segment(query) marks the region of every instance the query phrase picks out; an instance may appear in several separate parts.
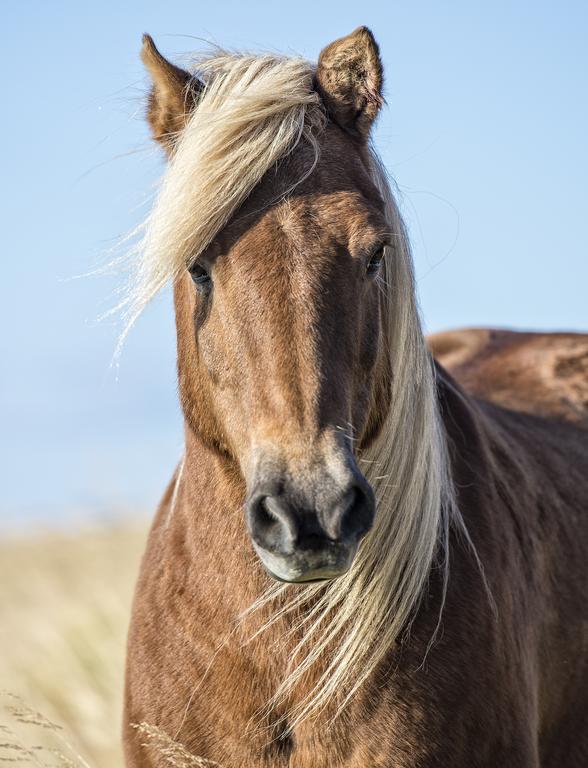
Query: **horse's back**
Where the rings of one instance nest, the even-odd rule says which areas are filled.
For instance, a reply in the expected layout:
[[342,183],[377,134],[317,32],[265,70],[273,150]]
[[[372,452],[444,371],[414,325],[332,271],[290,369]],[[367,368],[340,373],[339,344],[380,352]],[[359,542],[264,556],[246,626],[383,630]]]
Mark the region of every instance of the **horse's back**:
[[588,427],[588,334],[565,332],[552,333],[520,332],[496,329],[472,328],[437,333],[427,337],[428,344],[434,356],[469,393],[507,408],[543,416],[560,418]]

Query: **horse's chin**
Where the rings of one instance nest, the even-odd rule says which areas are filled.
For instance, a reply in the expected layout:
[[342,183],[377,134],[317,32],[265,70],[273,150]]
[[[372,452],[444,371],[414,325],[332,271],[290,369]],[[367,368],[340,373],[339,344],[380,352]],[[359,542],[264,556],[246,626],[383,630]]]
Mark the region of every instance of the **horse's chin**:
[[339,547],[322,552],[306,552],[294,553],[286,557],[277,555],[257,547],[255,549],[267,573],[276,581],[285,583],[306,584],[330,581],[343,576],[351,567],[357,547]]
[[327,575],[309,574],[300,577],[284,578],[274,573],[266,567],[265,569],[269,576],[276,581],[283,583],[300,584],[309,584],[325,582],[333,580],[343,575],[347,571],[344,571]]

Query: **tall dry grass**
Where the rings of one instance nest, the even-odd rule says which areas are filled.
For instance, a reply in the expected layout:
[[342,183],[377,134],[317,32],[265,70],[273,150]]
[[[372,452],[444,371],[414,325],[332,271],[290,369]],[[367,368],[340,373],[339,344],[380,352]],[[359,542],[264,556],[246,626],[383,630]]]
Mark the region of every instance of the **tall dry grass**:
[[123,764],[120,737],[125,642],[133,587],[146,535],[146,527],[137,524],[123,528],[89,531],[75,535],[53,534],[23,538],[5,538],[0,545],[0,691],[0,763],[37,766],[84,766],[86,762],[94,768],[121,768]]

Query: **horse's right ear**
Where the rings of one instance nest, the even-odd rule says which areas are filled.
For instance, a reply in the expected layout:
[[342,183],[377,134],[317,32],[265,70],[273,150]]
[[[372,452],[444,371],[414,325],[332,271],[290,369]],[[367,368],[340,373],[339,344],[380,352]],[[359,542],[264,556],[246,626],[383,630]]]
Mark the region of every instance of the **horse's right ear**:
[[316,87],[324,102],[330,117],[351,135],[367,139],[372,125],[384,101],[382,93],[383,69],[378,46],[371,31],[366,27],[359,27],[353,33],[330,44],[320,53],[316,73]]
[[178,137],[188,120],[200,97],[203,87],[201,82],[184,70],[171,63],[159,52],[151,36],[144,34],[141,54],[141,58],[152,79],[152,88],[149,94],[147,116],[154,138],[162,145],[168,154],[172,152]]

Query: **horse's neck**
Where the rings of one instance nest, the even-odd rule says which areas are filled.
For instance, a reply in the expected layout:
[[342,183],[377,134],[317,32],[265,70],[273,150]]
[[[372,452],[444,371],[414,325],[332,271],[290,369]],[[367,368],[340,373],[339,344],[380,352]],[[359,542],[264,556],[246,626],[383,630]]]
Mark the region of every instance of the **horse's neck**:
[[[537,470],[529,453],[529,445],[521,436],[516,415],[470,395],[443,367],[436,363],[437,399],[448,443],[452,474],[458,508],[470,538],[482,563],[495,561],[500,538],[506,535],[514,520],[520,518],[519,524],[531,531],[536,522],[532,512],[536,496]],[[467,546],[464,551],[452,552],[453,560],[460,557],[467,561],[472,560],[472,552]]]
[[201,593],[212,601],[221,600],[227,611],[237,613],[246,609],[259,596],[266,576],[258,564],[246,530],[244,508],[245,485],[239,472],[231,461],[209,447],[188,427],[186,431],[186,445],[184,458],[179,472],[174,509],[170,511],[170,526],[185,542],[187,556],[193,563],[202,587]]

